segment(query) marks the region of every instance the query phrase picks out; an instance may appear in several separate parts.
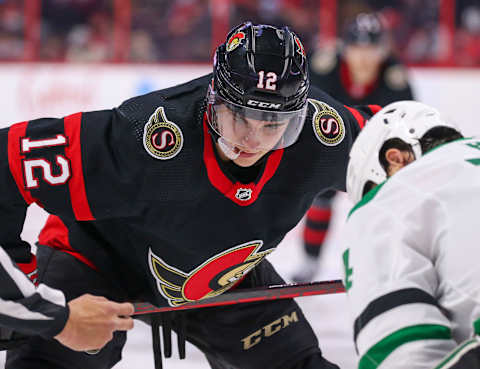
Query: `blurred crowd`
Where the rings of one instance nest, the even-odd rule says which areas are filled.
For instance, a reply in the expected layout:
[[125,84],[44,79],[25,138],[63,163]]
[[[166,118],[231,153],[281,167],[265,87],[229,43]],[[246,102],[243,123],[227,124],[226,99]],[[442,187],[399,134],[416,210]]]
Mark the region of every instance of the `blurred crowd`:
[[[480,2],[476,0],[455,0],[455,32],[438,21],[441,17],[440,0],[364,0],[338,0],[337,5],[336,29],[340,38],[343,25],[359,12],[378,11],[390,32],[393,47],[400,58],[407,64],[434,64],[451,63],[462,66],[480,66]],[[130,37],[125,62],[210,62],[212,54],[212,4],[217,4],[210,0],[130,0],[131,6],[129,30]],[[42,0],[39,19],[40,35],[36,59],[42,61],[102,62],[113,60],[115,13],[115,0]],[[300,35],[307,49],[322,47],[321,25],[329,20],[329,14],[322,14],[319,0],[230,0],[228,23],[231,27],[245,20],[251,20],[256,23],[287,24]],[[0,60],[22,60],[25,46],[26,2],[31,0],[0,0]]]

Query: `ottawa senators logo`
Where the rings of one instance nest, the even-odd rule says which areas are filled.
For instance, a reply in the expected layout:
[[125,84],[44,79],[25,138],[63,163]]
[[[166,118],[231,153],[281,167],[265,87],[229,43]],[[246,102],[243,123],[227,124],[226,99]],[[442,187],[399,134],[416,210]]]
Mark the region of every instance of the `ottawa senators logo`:
[[167,120],[164,109],[163,107],[158,107],[153,114],[152,114],[144,128],[143,144],[146,150],[149,155],[157,159],[164,160],[171,159],[179,153],[183,145],[183,136],[179,127],[174,123]]
[[231,36],[227,42],[226,49],[227,52],[231,52],[241,44],[241,40],[244,39],[245,39],[245,33],[243,32],[237,32]]
[[263,241],[259,240],[254,240],[234,247],[212,257],[196,268],[188,273],[182,271],[168,264],[149,249],[148,255],[150,270],[156,281],[160,293],[167,299],[170,306],[177,306],[188,302],[216,296],[221,294],[233,286],[244,276],[275,249],[271,249],[261,252],[256,253],[263,246]]
[[312,99],[308,99],[315,109],[315,113],[312,120],[313,129],[318,140],[327,146],[335,146],[341,143],[345,136],[345,128],[343,120],[336,110],[325,103]]

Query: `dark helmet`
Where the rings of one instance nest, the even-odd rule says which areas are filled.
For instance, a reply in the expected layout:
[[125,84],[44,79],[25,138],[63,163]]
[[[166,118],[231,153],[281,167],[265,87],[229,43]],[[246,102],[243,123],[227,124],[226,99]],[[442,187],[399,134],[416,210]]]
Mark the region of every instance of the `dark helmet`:
[[347,24],[343,37],[343,41],[347,44],[372,44],[376,45],[386,42],[386,32],[379,17],[373,13],[361,13],[356,16],[354,20]]
[[[214,66],[214,90],[222,97],[231,102],[246,106],[255,107],[270,110],[288,111],[301,109],[306,102],[309,85],[308,71],[305,50],[299,38],[286,27],[280,28],[267,25],[254,25],[250,22],[246,22],[233,29],[228,35],[225,43],[219,46],[216,51]],[[265,104],[249,103],[250,100],[261,102]]]
[[[224,132],[240,132],[230,127],[240,127],[242,121],[250,119],[260,122],[269,122],[270,132],[276,121],[279,128],[281,124],[288,128],[274,148],[281,148],[291,145],[296,141],[305,121],[309,83],[306,55],[303,45],[297,36],[286,27],[281,28],[268,25],[254,25],[249,21],[234,28],[228,35],[226,41],[217,48],[214,61],[213,80],[207,96],[207,115],[210,126],[223,143],[228,142],[229,147],[242,147],[238,135],[228,134]],[[265,147],[270,146],[265,138]],[[262,137],[254,137],[261,141]]]

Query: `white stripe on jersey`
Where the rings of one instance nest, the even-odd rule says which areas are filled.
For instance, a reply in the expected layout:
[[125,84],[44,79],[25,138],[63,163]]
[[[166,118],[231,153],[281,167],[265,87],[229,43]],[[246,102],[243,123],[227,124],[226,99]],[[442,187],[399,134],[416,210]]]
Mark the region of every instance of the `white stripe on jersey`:
[[28,310],[24,305],[11,301],[7,301],[0,298],[0,314],[5,315],[11,318],[19,319],[24,320],[52,320],[53,318],[40,313]]
[[[12,261],[6,252],[0,247],[0,267],[3,268],[12,279],[15,283],[18,289],[20,290],[24,297],[32,295],[35,293],[35,287],[31,281],[26,277],[24,273],[17,268],[12,264]],[[0,313],[1,311],[1,304],[0,306]]]
[[66,300],[64,294],[59,290],[53,289],[43,284],[41,284],[37,287],[36,292],[40,294],[43,299],[57,305],[64,306],[66,306]]
[[[66,306],[66,300],[64,295],[61,291],[53,289],[41,283],[36,290],[34,285],[24,274],[24,273],[13,265],[12,261],[6,252],[0,247],[0,268],[3,268],[7,273],[23,296],[18,296],[17,299],[31,296],[37,293],[47,302],[64,307]],[[26,320],[26,319],[37,320],[50,320],[51,318],[39,312],[30,311],[29,309],[20,303],[13,301],[6,301],[0,297],[0,314],[14,318]],[[2,286],[2,289],[6,290],[8,286]]]

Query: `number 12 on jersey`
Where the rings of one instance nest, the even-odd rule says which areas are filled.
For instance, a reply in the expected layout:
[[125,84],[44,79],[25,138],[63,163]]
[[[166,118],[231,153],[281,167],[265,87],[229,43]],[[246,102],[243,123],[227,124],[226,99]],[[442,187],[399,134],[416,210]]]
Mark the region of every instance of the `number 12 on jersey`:
[[[55,161],[60,169],[60,173],[56,175],[53,174],[52,167],[52,163],[46,159],[42,157],[27,159],[23,159],[23,166],[25,182],[25,187],[28,189],[34,189],[39,187],[39,180],[34,176],[34,168],[41,168],[43,175],[43,180],[51,185],[60,185],[67,182],[71,175],[70,165],[68,159],[64,156],[59,154],[55,156]],[[37,149],[56,146],[64,146],[68,145],[68,140],[63,134],[57,134],[55,137],[37,140],[32,140],[28,137],[23,137],[21,140],[21,153],[23,154],[32,152]]]

